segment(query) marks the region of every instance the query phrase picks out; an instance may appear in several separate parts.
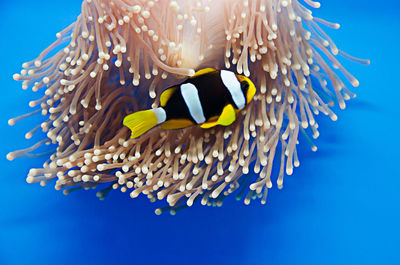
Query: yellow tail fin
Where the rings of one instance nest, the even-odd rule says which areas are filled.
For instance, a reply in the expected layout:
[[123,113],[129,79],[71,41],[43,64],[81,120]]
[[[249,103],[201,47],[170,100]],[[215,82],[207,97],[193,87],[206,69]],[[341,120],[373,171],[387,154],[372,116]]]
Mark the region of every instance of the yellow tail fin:
[[126,126],[132,131],[131,138],[135,138],[138,137],[146,132],[158,124],[164,121],[165,121],[165,117],[160,117],[159,113],[163,111],[165,116],[165,112],[160,108],[157,109],[154,109],[142,111],[139,111],[131,114],[125,117],[123,121],[123,125]]

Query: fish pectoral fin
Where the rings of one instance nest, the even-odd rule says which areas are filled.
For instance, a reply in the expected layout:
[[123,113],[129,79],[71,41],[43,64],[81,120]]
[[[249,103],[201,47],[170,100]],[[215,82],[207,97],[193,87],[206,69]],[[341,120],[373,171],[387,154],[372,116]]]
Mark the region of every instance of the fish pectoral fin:
[[198,71],[192,76],[189,78],[192,78],[202,75],[213,72],[217,71],[216,69],[212,68],[204,68],[206,69],[202,69]]
[[225,106],[220,116],[217,121],[218,124],[220,125],[227,126],[233,123],[236,119],[236,112],[232,104],[229,104]]
[[172,87],[170,88],[169,88],[163,91],[160,97],[160,105],[163,107],[165,107],[168,101],[176,90],[178,88],[176,87]]
[[162,129],[167,129],[165,130],[172,129],[179,129],[189,127],[195,125],[192,121],[185,119],[172,119],[166,121],[161,124]]
[[218,117],[214,117],[210,118],[207,122],[201,124],[200,127],[206,129],[219,125],[227,126],[233,123],[236,119],[236,111],[232,105],[228,103],[224,108],[220,116]]
[[125,117],[123,121],[123,125],[127,127],[132,131],[131,138],[135,138],[138,137],[157,125],[158,122],[157,117],[153,111],[151,110],[147,110],[143,111],[139,111],[131,114]]

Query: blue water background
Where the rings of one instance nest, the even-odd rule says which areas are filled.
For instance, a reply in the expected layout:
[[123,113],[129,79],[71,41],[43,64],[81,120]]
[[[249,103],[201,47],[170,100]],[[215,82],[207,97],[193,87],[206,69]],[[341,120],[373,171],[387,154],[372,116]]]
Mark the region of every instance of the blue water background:
[[41,121],[39,117],[30,118],[12,127],[7,126],[7,119],[29,111],[28,102],[40,96],[31,91],[22,91],[21,84],[12,80],[12,74],[20,71],[22,63],[34,58],[55,39],[55,34],[74,21],[80,12],[80,0],[61,1],[11,1],[1,0],[0,5],[0,76],[1,80],[0,143],[0,265],[29,264],[164,264],[184,265],[241,264],[363,264],[400,264],[400,209],[399,138],[400,120],[399,53],[400,3],[394,0],[379,2],[337,0],[322,2],[322,8],[312,14],[343,25],[339,31],[326,29],[340,48],[356,56],[371,58],[372,64],[368,67],[341,60],[348,70],[356,75],[360,82],[360,88],[353,89],[358,98],[349,102],[346,111],[334,108],[339,117],[338,122],[331,122],[327,117],[319,116],[321,137],[316,141],[318,152],[312,153],[304,142],[300,151],[301,166],[284,179],[284,188],[279,190],[275,187],[269,192],[267,205],[263,206],[257,201],[247,206],[230,198],[221,208],[204,207],[198,204],[173,216],[166,214],[159,216],[154,215],[155,206],[142,196],[134,200],[124,193],[113,191],[105,201],[99,201],[95,196],[95,191],[78,192],[65,196],[50,185],[45,187],[25,183],[25,178],[29,168],[41,165],[40,159],[20,159],[10,162],[5,159],[7,152],[28,146],[31,141],[24,140],[24,133]]

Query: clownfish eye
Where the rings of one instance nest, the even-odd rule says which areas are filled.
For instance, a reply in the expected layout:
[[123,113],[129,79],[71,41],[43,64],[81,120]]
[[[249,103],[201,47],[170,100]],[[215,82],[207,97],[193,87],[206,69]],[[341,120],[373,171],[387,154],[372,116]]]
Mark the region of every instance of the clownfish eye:
[[243,81],[239,84],[241,84],[241,88],[244,93],[245,95],[246,93],[249,88],[249,83],[247,81]]

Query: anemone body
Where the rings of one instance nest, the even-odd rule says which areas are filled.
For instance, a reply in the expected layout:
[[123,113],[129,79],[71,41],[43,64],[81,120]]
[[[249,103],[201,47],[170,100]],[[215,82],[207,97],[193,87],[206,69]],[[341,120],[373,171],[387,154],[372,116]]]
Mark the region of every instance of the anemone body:
[[[167,209],[174,211],[179,207],[190,206],[198,199],[203,204],[221,205],[225,197],[234,192],[248,204],[251,199],[260,198],[262,203],[266,202],[267,193],[275,181],[281,188],[284,175],[292,175],[294,167],[299,166],[296,146],[301,131],[314,152],[316,148],[307,135],[317,138],[319,134],[315,115],[322,113],[336,120],[336,116],[330,108],[336,100],[343,109],[346,100],[354,96],[339,77],[337,69],[356,87],[359,83],[336,59],[337,54],[361,63],[368,63],[351,57],[338,49],[320,25],[336,28],[340,25],[315,18],[306,6],[319,7],[317,2],[306,0],[304,5],[297,0],[199,0],[177,1],[163,0],[155,1],[133,0],[87,0],[82,3],[82,13],[75,22],[57,35],[57,40],[34,60],[24,64],[21,73],[13,75],[15,79],[23,81],[22,87],[43,92],[43,98],[29,102],[36,111],[10,120],[10,124],[32,114],[41,113],[45,120],[39,125],[47,137],[30,148],[13,152],[8,155],[9,159],[30,154],[40,145],[52,143],[58,147],[41,168],[31,169],[26,180],[30,183],[39,182],[43,185],[53,181],[57,190],[63,189],[66,194],[77,189],[109,185],[97,194],[102,198],[112,189],[128,190],[133,198],[143,193],[153,201],[165,199],[170,206],[156,210],[158,214]],[[122,126],[123,117],[132,112],[158,106],[160,95],[164,87],[181,82],[196,71],[206,67],[231,70],[250,77],[256,85],[257,91],[254,99],[230,126],[204,129],[195,126],[181,130],[167,131],[157,128],[136,139],[130,139],[130,131]],[[273,163],[281,163],[276,177],[272,176]],[[27,133],[28,139],[40,127]],[[58,51],[52,56],[47,56],[51,50]]]

